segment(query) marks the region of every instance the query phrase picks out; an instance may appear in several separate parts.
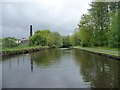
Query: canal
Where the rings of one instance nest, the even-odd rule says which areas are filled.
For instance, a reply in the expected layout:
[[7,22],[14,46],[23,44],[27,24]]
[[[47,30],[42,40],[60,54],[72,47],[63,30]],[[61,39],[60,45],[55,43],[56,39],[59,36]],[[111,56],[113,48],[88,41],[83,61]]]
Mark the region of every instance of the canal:
[[120,87],[119,80],[120,82],[119,73],[120,61],[101,56],[78,50],[70,49],[54,49],[52,50],[47,50],[29,54],[17,55],[16,56],[4,57],[3,58],[2,62],[1,61],[0,64],[2,63],[2,86],[4,88],[116,88]]

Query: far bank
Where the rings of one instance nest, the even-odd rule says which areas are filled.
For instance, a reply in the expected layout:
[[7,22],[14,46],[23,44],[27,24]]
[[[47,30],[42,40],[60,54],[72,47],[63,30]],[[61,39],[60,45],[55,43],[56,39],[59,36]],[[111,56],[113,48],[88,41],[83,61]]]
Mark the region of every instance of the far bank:
[[79,50],[86,51],[90,53],[91,53],[103,56],[116,59],[120,60],[120,54],[118,53],[120,53],[118,49],[116,48],[113,49],[113,48],[97,47],[92,47],[94,48],[90,47],[86,47],[74,46],[75,47],[71,47],[71,48]]
[[33,47],[27,46],[29,47],[25,47],[11,48],[7,48],[0,51],[0,54],[3,56],[15,55],[22,54],[32,53],[33,52],[45,50],[50,48],[47,46],[31,46]]

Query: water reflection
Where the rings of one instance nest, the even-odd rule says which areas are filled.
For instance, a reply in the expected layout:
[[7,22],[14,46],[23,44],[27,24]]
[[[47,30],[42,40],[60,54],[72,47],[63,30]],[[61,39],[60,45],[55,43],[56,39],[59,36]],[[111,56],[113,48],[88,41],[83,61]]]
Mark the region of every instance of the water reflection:
[[62,53],[61,50],[57,49],[53,50],[53,49],[49,50],[46,50],[44,51],[31,54],[31,61],[33,61],[31,66],[33,65],[33,62],[39,67],[41,68],[44,67],[42,68],[49,67],[51,65],[56,63],[56,64],[60,62],[60,58]]
[[[32,72],[34,68],[34,64],[41,68],[49,67],[51,65],[56,63],[56,64],[60,62],[60,59],[62,52],[60,49],[51,50],[53,49],[49,50],[47,50],[40,52],[33,53],[24,55],[12,56],[3,57],[3,63],[6,62],[10,62],[6,64],[9,64],[9,70],[11,70],[12,64],[13,64],[18,67],[20,66],[21,61],[23,61],[23,63],[24,63],[26,59],[30,61],[30,69]],[[15,62],[16,60],[16,64]]]
[[3,60],[3,83],[3,87],[8,88],[20,88],[18,87],[27,88],[40,88],[44,87],[49,88],[84,88],[88,87],[91,88],[115,88],[120,87],[119,80],[120,79],[119,77],[118,70],[120,66],[120,62],[116,60],[92,54],[78,50],[62,49],[53,49],[55,50],[50,49],[52,50],[47,50],[39,52],[29,54],[25,54],[16,56],[4,57]]
[[33,60],[31,58],[31,72],[33,72]]
[[86,52],[80,51],[82,52],[78,51],[75,51],[75,55],[76,59],[75,59],[77,64],[79,64],[80,68],[80,73],[82,74],[83,78],[86,83],[86,85],[92,88],[102,88],[100,87],[107,88],[118,88],[119,83],[118,78],[119,80],[118,75],[118,67],[120,64],[120,62],[116,61],[118,60],[112,60],[112,59],[99,56],[98,55],[90,54]]

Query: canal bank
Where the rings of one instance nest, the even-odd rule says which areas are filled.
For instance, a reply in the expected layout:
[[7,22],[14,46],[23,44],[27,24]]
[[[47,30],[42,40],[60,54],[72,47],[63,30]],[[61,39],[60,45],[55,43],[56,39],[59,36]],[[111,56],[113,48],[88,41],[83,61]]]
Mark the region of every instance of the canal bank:
[[116,49],[111,49],[98,47],[91,48],[89,47],[90,48],[86,47],[81,47],[77,46],[75,47],[71,47],[74,49],[85,51],[91,53],[92,53],[103,56],[116,59],[120,60],[120,58],[119,51]]
[[1,55],[4,56],[16,55],[21,54],[25,54],[34,52],[39,51],[45,50],[50,48],[47,46],[42,47],[44,46],[40,47],[40,46],[35,47],[31,47],[18,49],[14,49],[4,50],[0,52]]

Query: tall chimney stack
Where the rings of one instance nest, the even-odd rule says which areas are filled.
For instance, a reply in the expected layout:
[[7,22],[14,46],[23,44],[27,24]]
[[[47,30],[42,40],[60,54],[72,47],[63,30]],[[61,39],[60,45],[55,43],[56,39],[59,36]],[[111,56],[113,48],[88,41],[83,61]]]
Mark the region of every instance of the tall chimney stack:
[[30,25],[30,38],[32,35],[32,25]]

